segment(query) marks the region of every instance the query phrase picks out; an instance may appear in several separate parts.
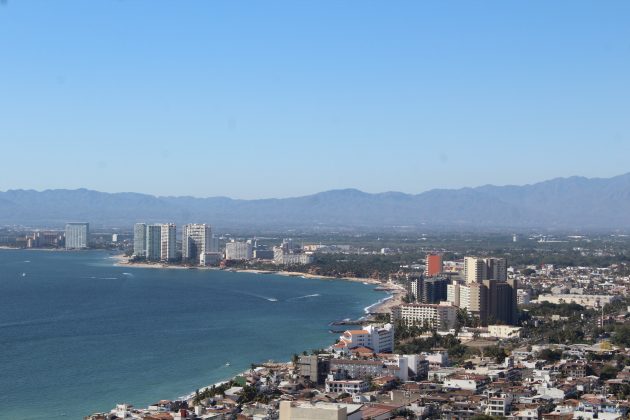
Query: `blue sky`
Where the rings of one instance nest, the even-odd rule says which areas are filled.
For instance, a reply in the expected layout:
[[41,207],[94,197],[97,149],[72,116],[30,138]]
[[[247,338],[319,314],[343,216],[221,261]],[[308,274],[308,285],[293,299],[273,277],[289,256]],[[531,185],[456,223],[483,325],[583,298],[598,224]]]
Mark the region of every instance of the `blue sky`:
[[606,177],[630,172],[630,1],[398,1],[135,1],[4,0],[0,7],[0,190],[19,188],[89,188],[107,192],[132,191],[160,195],[229,196],[237,198],[284,197],[348,187],[374,192],[393,190],[414,193],[434,188],[455,188],[488,184],[526,184],[560,176]]

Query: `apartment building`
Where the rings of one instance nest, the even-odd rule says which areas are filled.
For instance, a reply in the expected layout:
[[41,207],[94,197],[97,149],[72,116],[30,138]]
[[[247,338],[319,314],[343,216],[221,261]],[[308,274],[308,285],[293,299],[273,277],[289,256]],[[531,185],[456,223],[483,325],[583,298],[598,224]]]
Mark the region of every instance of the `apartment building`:
[[425,304],[419,303],[403,304],[393,308],[391,314],[394,321],[402,320],[407,325],[412,325],[425,326],[431,328],[435,328],[441,331],[447,331],[455,326],[457,311],[457,307],[449,302],[441,302],[438,304]]
[[176,241],[176,228],[175,224],[170,223],[170,224],[161,224],[160,241],[160,259],[163,261],[172,261],[177,258]]
[[431,253],[426,256],[425,267],[425,276],[430,277],[439,275],[443,270],[443,265],[442,256],[438,254]]
[[226,242],[225,257],[226,260],[249,260],[253,258],[253,247],[251,242],[242,242],[232,241],[227,243]]
[[206,224],[187,224],[183,226],[182,243],[182,259],[187,262],[198,264],[200,263],[200,257],[204,254],[211,251],[212,239],[211,227]]
[[67,223],[65,227],[65,248],[69,250],[72,249],[84,249],[88,247],[89,235],[89,223]]
[[392,352],[394,345],[394,326],[388,323],[382,326],[369,325],[360,330],[347,330],[339,339],[339,344],[349,350],[358,347],[366,347],[371,349],[376,353]]

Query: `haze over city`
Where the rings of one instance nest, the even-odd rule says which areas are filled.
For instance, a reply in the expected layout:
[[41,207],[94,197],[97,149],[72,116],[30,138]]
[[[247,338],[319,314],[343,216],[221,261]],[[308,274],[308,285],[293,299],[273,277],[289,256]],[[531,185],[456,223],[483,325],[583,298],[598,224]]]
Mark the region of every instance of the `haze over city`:
[[[0,83],[0,142],[3,148],[0,189],[86,188],[108,192],[132,191],[158,195],[227,196],[240,199],[299,196],[337,188],[356,188],[369,192],[397,191],[417,193],[434,188],[456,188],[489,184],[525,184],[566,176],[608,177],[628,172],[630,88],[630,28],[626,20],[630,6],[627,2],[489,2],[482,6],[468,2],[338,2],[323,7],[319,2],[187,2],[77,1],[33,2],[8,0],[0,5],[0,51],[3,61]],[[32,168],[48,168],[44,177]]]

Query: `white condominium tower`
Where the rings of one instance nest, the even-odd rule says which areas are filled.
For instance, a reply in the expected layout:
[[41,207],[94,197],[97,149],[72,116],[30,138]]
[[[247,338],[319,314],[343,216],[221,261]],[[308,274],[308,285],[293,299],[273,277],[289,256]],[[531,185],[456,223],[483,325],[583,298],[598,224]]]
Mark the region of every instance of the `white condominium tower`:
[[160,259],[164,261],[172,261],[176,259],[176,228],[175,224],[169,223],[171,224],[161,224],[161,244]]
[[162,228],[159,224],[157,225],[148,225],[146,231],[146,256],[147,260],[160,260],[161,256],[161,232]]
[[492,279],[492,280],[505,281],[507,280],[507,262],[505,258],[487,258],[465,257],[464,264],[464,278],[466,283],[469,284],[481,283],[482,281]]
[[87,248],[88,244],[89,230],[89,223],[67,223],[65,229],[65,249],[82,249]]
[[481,258],[471,257],[465,257],[464,264],[464,276],[466,284],[471,284],[480,283],[487,278],[487,266],[485,260]]
[[200,256],[208,252],[210,252],[212,239],[211,228],[209,225],[203,224],[188,224],[183,226],[182,247],[182,259],[185,261],[194,262],[198,264],[200,261]]
[[146,257],[146,235],[147,225],[144,223],[136,223],[134,226],[134,234],[133,251],[133,255],[139,257]]

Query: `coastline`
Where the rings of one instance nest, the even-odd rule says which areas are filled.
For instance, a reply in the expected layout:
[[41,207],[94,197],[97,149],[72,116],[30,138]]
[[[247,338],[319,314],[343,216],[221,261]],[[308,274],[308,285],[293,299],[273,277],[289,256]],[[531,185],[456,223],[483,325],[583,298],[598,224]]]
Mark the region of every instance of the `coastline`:
[[[364,308],[364,314],[358,316],[356,319],[366,324],[374,321],[375,315],[389,313],[392,307],[401,303],[405,292],[403,287],[393,283],[367,278],[326,276],[283,270],[233,269],[222,270],[216,267],[190,267],[164,264],[162,263],[130,263],[129,258],[122,254],[108,255],[106,259],[110,261],[113,266],[124,268],[129,267],[157,269],[174,269],[183,270],[188,269],[211,270],[249,273],[252,274],[274,274],[289,277],[299,277],[305,279],[316,279],[332,281],[335,280],[348,281],[372,286],[387,293],[385,296],[381,295],[379,300]],[[245,374],[251,370],[247,369],[246,370],[235,374],[230,374],[218,381],[199,387],[198,390],[202,391],[213,386],[218,386]],[[195,396],[195,390],[185,392],[180,396],[175,398],[178,400],[189,400]],[[283,362],[276,362],[279,364],[291,364],[290,360]],[[331,322],[336,320],[330,319]]]
[[[339,280],[371,284],[382,287],[385,284],[379,280],[368,278],[346,277],[337,277],[282,270],[277,271],[273,270],[249,269],[241,269],[231,268],[223,270],[217,267],[191,266],[170,265],[165,263],[157,262],[153,263],[147,262],[141,262],[135,263],[129,262],[129,258],[121,254],[109,257],[109,258],[117,260],[114,266],[125,267],[150,268],[155,269],[183,269],[206,270],[219,270],[231,272],[236,272],[256,274],[273,274],[294,277],[300,277],[310,279],[333,280]],[[388,286],[395,287],[395,285],[386,283]]]
[[[391,284],[392,289],[388,291],[388,296],[364,308],[365,315],[358,319],[368,323],[374,321],[369,318],[376,314],[386,314],[390,313],[392,307],[401,304],[405,294],[402,286]],[[212,388],[213,386],[217,387],[235,379],[236,377],[245,375],[252,371],[248,369],[223,380],[198,388],[199,392]],[[256,274],[278,274],[288,276],[295,276],[294,272],[277,272],[262,270],[231,270],[235,272],[246,272]],[[313,275],[305,276],[300,273],[299,277],[308,278],[321,278],[327,280],[340,280],[357,282],[360,281],[365,283],[364,279],[354,278],[345,278],[325,277]],[[195,391],[188,394],[178,397],[178,400],[189,400],[195,396]],[[270,360],[267,363],[290,365],[291,361],[281,362],[274,362]],[[369,279],[371,284],[377,284],[382,285],[382,283],[373,279]]]
[[[386,288],[389,295],[386,297],[365,308],[365,315],[361,318],[368,322],[371,315],[390,313],[392,307],[401,304],[404,293],[402,286],[389,282],[383,282],[379,280],[370,278],[346,277],[338,277],[312,274],[300,272],[281,270],[276,271],[272,270],[250,269],[228,269],[223,271],[236,272],[254,274],[272,274],[290,277],[300,277],[304,279],[314,279],[334,281],[342,281],[357,282]],[[191,267],[167,264],[158,262],[154,263],[145,262],[133,263],[129,262],[129,257],[120,254],[108,257],[117,261],[113,265],[120,267],[130,267],[156,269],[174,269],[183,270],[187,269],[204,270],[222,270],[216,267],[191,266]]]
[[337,277],[282,270],[277,271],[271,270],[249,269],[232,269],[222,270],[216,267],[211,267],[195,266],[191,267],[167,264],[158,262],[154,263],[143,262],[139,263],[133,263],[129,262],[129,258],[121,254],[109,257],[117,261],[113,265],[120,267],[130,267],[154,269],[174,269],[183,270],[187,269],[204,270],[219,270],[223,271],[256,274],[272,274],[290,277],[299,277],[305,279],[315,279],[333,281],[347,281],[373,285],[387,288],[388,296],[365,308],[365,314],[362,318],[369,322],[370,315],[379,314],[385,314],[390,312],[392,307],[401,304],[404,293],[402,286],[389,282],[384,283],[382,281],[370,278],[346,277]]

